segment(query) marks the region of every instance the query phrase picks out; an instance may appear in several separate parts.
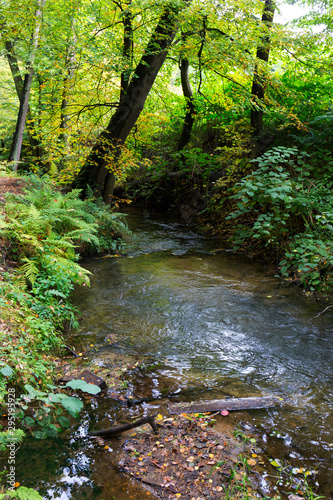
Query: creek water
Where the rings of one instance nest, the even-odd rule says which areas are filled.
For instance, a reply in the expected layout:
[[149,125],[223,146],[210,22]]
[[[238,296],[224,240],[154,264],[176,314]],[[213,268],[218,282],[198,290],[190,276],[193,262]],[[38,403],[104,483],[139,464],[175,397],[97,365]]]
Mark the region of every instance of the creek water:
[[[150,405],[156,408],[165,403],[163,396],[167,393],[180,393],[178,401],[201,399],[274,395],[282,397],[284,402],[276,408],[235,413],[227,417],[253,431],[268,455],[311,470],[317,469],[321,495],[333,499],[333,362],[333,309],[325,311],[312,299],[305,296],[302,290],[275,277],[273,270],[260,263],[234,255],[223,243],[194,233],[190,228],[176,221],[146,217],[134,212],[127,214],[127,221],[133,232],[132,244],[126,256],[92,259],[85,265],[93,274],[91,288],[77,290],[74,300],[83,313],[81,342],[85,345],[95,344],[91,354],[95,363],[105,368],[116,360],[120,362],[139,360],[152,368],[144,372],[135,369],[128,383],[128,394],[138,397],[146,396],[161,398]],[[68,440],[50,440],[45,444],[30,442],[28,450],[23,446],[21,471],[28,453],[36,470],[34,483],[45,497],[51,499],[98,499],[147,498],[144,493],[118,474],[112,465],[112,453],[98,452],[92,443],[80,438],[97,418],[102,428],[105,419],[112,419],[114,412],[121,411],[121,405],[104,399],[86,412],[79,427],[69,430]]]

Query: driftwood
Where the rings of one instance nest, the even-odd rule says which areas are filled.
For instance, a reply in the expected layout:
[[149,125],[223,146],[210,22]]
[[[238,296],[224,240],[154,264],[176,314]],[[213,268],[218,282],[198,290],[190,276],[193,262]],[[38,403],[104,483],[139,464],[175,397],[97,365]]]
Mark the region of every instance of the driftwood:
[[140,426],[147,423],[150,424],[155,433],[159,432],[158,431],[158,427],[155,421],[156,414],[148,416],[131,423],[125,424],[107,429],[105,429],[98,431],[89,432],[87,436],[98,436],[109,437],[123,432]]
[[66,345],[62,346],[64,347],[64,349],[68,350],[74,357],[79,358],[80,356],[73,350],[68,346]]
[[168,406],[169,414],[188,413],[201,413],[206,412],[227,410],[232,411],[238,410],[257,409],[275,407],[283,399],[273,396],[269,396],[267,397],[256,397],[214,400],[206,401],[201,401],[186,403],[178,403]]

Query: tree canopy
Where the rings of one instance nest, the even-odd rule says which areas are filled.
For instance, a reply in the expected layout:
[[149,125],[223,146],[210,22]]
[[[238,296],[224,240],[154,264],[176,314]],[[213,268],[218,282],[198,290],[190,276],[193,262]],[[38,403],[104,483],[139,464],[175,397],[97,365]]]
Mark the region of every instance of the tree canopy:
[[[206,126],[221,128],[243,117],[261,134],[264,115],[266,126],[304,125],[306,101],[310,102],[312,116],[329,107],[331,95],[329,65],[331,19],[328,6],[325,10],[320,2],[312,2],[309,7],[309,14],[300,20],[300,28],[294,30],[273,21],[274,10],[280,7],[269,1],[242,2],[194,1],[140,1],[130,0],[87,2],[83,0],[22,2],[18,4],[8,0],[2,2],[0,8],[2,56],[2,66],[9,64],[13,79],[11,96],[15,87],[17,93],[16,106],[12,105],[6,114],[5,125],[2,131],[2,157],[7,159],[13,142],[13,126],[22,94],[25,77],[30,74],[32,81],[21,162],[29,168],[36,168],[36,163],[46,170],[61,170],[64,181],[71,179],[86,165],[86,160],[92,161],[91,149],[95,155],[102,138],[111,141],[103,152],[106,168],[120,177],[126,172],[119,158],[119,145],[125,143],[125,138],[110,137],[110,126],[123,111],[137,104],[138,109],[126,123],[130,136],[122,152],[128,165],[138,160],[139,151],[132,148],[133,142],[152,143],[158,130],[178,134],[178,146],[186,102],[190,98],[182,93],[179,68],[186,61],[192,92],[192,106],[195,111],[193,142]],[[155,63],[155,74],[149,83],[143,81]],[[4,95],[0,106],[5,109],[8,101]],[[312,29],[314,25],[322,27],[316,34]],[[92,182],[93,172],[84,181]],[[258,124],[254,125],[255,116],[260,116]],[[142,94],[149,94],[147,103]],[[158,52],[162,53],[157,65]]]

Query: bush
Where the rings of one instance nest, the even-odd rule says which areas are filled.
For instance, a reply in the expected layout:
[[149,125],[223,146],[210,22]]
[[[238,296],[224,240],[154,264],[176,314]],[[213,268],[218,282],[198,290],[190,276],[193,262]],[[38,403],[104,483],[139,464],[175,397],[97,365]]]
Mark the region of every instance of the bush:
[[333,200],[331,194],[332,178],[324,174],[319,180],[315,176],[316,170],[309,155],[294,148],[276,147],[266,153],[260,158],[256,160],[258,167],[255,171],[245,177],[233,187],[234,194],[230,197],[236,202],[236,208],[226,219],[236,219],[237,222],[233,238],[235,249],[246,246],[259,252],[266,247],[270,247],[269,252],[275,252],[277,256],[285,254],[280,263],[282,276],[287,276],[296,274],[303,285],[312,289],[329,290],[332,286],[333,244]]

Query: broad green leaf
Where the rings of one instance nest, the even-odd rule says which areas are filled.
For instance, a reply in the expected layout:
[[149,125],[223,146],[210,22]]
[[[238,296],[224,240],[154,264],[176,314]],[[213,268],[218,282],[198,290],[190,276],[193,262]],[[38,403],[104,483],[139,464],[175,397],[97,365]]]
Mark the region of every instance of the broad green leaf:
[[14,373],[11,367],[7,365],[4,365],[0,370],[1,374],[7,377],[11,377],[13,374]]
[[99,387],[93,384],[89,384],[85,381],[80,379],[77,379],[67,382],[66,387],[70,387],[75,390],[79,389],[90,394],[97,394],[102,391]]
[[67,398],[67,396],[63,394],[51,394],[53,393],[49,394],[49,400],[53,403],[60,403],[63,399]]
[[80,411],[81,411],[83,407],[83,403],[80,399],[73,397],[68,397],[61,402],[62,405],[72,416],[77,417]]

